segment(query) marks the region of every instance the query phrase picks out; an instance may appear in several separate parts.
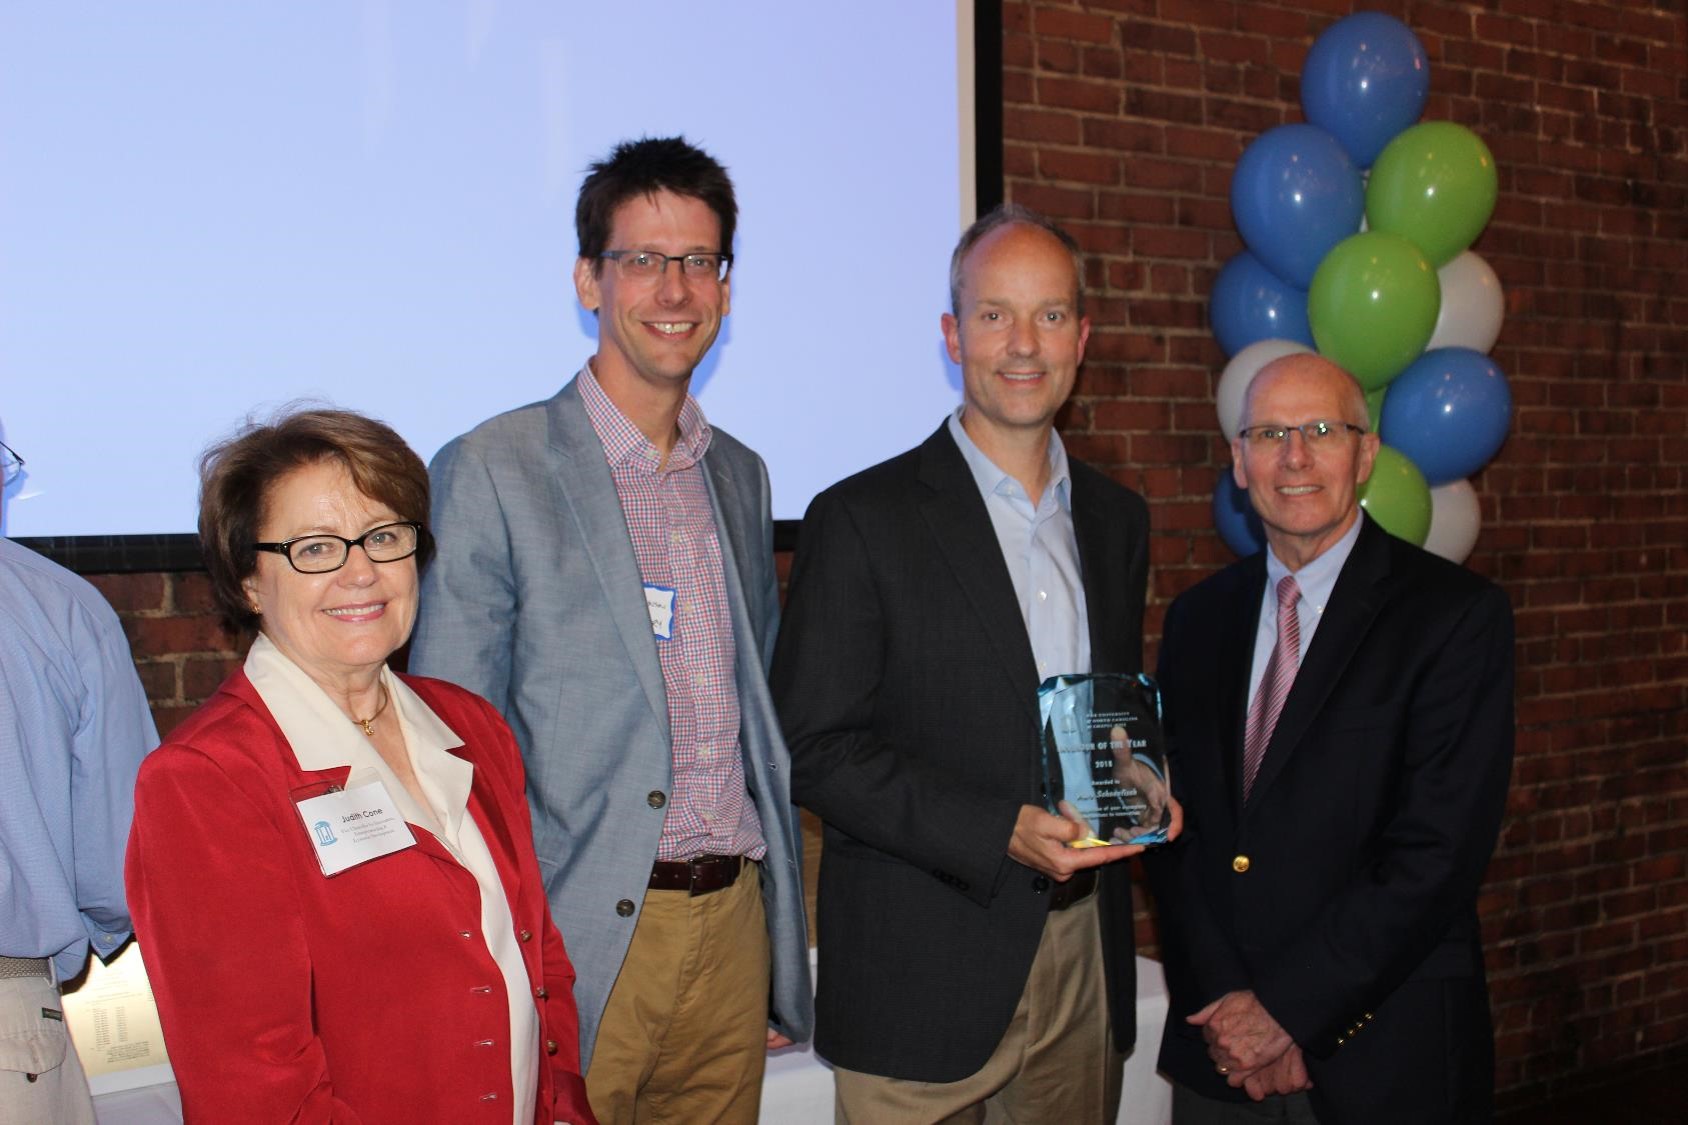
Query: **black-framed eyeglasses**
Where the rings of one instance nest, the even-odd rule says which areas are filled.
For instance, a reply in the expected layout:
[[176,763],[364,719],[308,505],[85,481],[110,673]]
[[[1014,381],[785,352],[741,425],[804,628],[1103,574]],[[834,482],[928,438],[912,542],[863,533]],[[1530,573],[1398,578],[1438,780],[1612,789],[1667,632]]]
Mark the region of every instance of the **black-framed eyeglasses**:
[[1344,421],[1314,420],[1296,426],[1262,425],[1241,428],[1238,432],[1243,439],[1267,447],[1276,448],[1286,445],[1292,432],[1299,433],[1306,445],[1312,448],[1332,445],[1335,437],[1349,432],[1360,434],[1368,432],[1365,428]]
[[25,460],[8,446],[0,441],[0,467],[3,467],[3,485],[10,485],[17,477],[25,465]]
[[682,275],[692,281],[723,281],[731,267],[732,255],[723,253],[691,253],[679,255],[669,255],[649,250],[606,250],[597,257],[615,262],[622,276],[634,280],[654,280],[665,275],[668,263],[672,261],[679,262]]
[[346,565],[352,548],[360,545],[373,563],[392,563],[408,558],[417,552],[423,527],[421,523],[408,521],[385,524],[371,529],[355,539],[322,533],[298,537],[283,542],[253,543],[255,549],[284,555],[297,572],[309,574],[329,573]]

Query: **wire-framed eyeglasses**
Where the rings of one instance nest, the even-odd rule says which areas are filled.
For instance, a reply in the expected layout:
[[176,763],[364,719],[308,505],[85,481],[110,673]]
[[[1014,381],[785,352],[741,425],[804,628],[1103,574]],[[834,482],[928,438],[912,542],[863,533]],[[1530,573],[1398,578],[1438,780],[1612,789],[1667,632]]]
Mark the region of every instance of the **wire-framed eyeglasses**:
[[3,485],[10,486],[19,475],[25,464],[25,460],[8,446],[0,441],[0,469],[3,469]]
[[598,257],[615,262],[622,276],[635,281],[652,281],[665,275],[669,262],[679,262],[682,275],[688,280],[720,282],[724,280],[731,267],[732,255],[723,253],[693,253],[670,255],[648,250],[606,250]]
[[1286,445],[1292,432],[1300,434],[1305,444],[1311,448],[1334,445],[1334,438],[1350,433],[1363,434],[1367,432],[1365,428],[1347,422],[1320,419],[1293,426],[1269,424],[1245,427],[1237,431],[1242,439],[1270,448],[1277,448]]
[[353,540],[323,532],[279,542],[257,542],[252,545],[255,549],[283,555],[297,572],[308,574],[320,574],[338,570],[347,563],[352,548],[361,546],[371,561],[377,563],[397,562],[414,555],[419,547],[422,523],[405,521],[379,525]]

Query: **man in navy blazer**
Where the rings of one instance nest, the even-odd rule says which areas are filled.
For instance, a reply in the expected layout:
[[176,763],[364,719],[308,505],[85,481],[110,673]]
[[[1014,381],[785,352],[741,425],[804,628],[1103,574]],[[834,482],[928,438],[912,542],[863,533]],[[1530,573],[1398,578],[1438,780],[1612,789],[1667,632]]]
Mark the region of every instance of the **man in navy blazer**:
[[838,1120],[872,1124],[948,1120],[1113,1121],[1119,1098],[1121,1055],[1135,1035],[1131,893],[1125,859],[1141,847],[1069,848],[1083,827],[1044,810],[1039,773],[1039,682],[1055,674],[1139,671],[1147,557],[1147,509],[1141,497],[1066,454],[1052,421],[1071,392],[1087,338],[1078,245],[1049,220],[1015,207],[985,215],[963,235],[951,261],[952,311],[941,318],[950,356],[963,368],[963,405],[921,446],[825,490],[805,517],[775,662],[774,689],[793,753],[793,794],[826,822],[819,891],[818,1051],[835,1066]]
[[1166,617],[1159,667],[1173,784],[1188,819],[1183,840],[1147,860],[1157,900],[1171,1002],[1160,1062],[1175,1082],[1174,1121],[1185,1125],[1264,1120],[1362,1125],[1483,1122],[1491,1117],[1493,1046],[1475,900],[1504,811],[1513,744],[1511,612],[1504,594],[1490,582],[1389,535],[1358,509],[1355,489],[1369,477],[1378,446],[1360,388],[1347,373],[1316,355],[1297,355],[1267,365],[1247,390],[1242,428],[1233,443],[1234,475],[1263,521],[1268,550],[1231,566],[1177,598]]
[[425,576],[410,668],[482,693],[511,721],[526,760],[535,842],[553,913],[576,967],[582,1058],[590,1100],[600,1120],[755,1121],[766,1050],[808,1036],[812,1017],[798,827],[789,793],[787,759],[765,678],[779,616],[768,477],[760,457],[704,420],[689,383],[728,311],[736,200],[722,165],[679,137],[628,142],[591,169],[577,203],[576,294],[598,320],[598,351],[556,397],[497,416],[447,445],[431,464],[437,556]]

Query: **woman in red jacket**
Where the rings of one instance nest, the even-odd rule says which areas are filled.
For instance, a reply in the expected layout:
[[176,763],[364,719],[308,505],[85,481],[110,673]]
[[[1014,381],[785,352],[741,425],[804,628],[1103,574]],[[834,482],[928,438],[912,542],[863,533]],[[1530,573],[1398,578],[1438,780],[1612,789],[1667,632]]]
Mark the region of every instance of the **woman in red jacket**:
[[202,465],[200,537],[218,606],[231,629],[258,631],[244,665],[143,764],[127,861],[128,892],[188,1121],[592,1123],[579,1068],[573,970],[549,913],[532,841],[519,751],[506,724],[482,698],[443,682],[394,674],[385,662],[407,640],[415,617],[419,567],[429,556],[427,471],[391,428],[349,412],[301,411],[247,430],[208,452]]

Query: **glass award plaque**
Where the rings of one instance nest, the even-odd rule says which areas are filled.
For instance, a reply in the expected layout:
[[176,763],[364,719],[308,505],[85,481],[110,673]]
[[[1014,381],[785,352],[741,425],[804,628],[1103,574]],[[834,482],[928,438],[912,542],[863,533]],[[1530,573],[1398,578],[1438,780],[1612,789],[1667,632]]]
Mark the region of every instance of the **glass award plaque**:
[[1171,818],[1158,688],[1151,677],[1143,674],[1101,673],[1050,677],[1039,686],[1042,725],[1041,772],[1046,808],[1059,815],[1068,811],[1086,821],[1090,835],[1072,845],[1084,847],[1112,844],[1156,844],[1165,842]]

